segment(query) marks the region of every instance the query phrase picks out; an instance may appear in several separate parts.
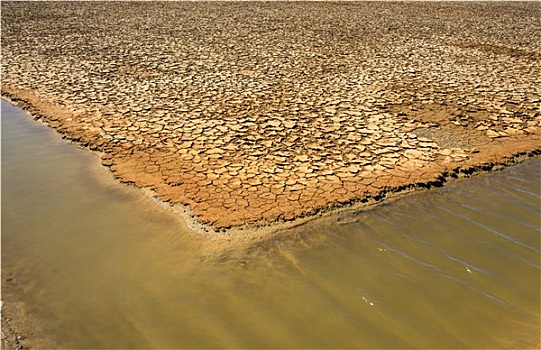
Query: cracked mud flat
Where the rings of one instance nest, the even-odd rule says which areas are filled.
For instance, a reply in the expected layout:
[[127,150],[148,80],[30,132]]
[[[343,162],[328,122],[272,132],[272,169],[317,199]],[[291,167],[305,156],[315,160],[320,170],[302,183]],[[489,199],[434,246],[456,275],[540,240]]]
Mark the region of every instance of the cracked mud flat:
[[214,3],[2,2],[2,96],[21,106],[72,141],[101,154],[101,162],[122,182],[145,188],[173,210],[185,211],[210,231],[289,222],[353,204],[373,203],[395,194],[442,184],[449,179],[507,164],[540,153],[541,115],[541,8],[539,3],[269,3]]

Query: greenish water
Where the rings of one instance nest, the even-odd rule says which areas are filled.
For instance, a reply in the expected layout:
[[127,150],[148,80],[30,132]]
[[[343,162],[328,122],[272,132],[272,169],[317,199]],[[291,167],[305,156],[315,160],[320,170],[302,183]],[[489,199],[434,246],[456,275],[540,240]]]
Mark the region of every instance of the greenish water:
[[208,249],[181,220],[153,205],[135,190],[116,184],[92,155],[60,140],[58,135],[10,105],[2,101],[2,299],[12,313],[29,316],[21,325],[28,337],[26,345],[45,348],[507,348],[539,348],[540,292],[540,159],[532,160],[499,172],[454,183],[435,191],[416,194],[367,212],[346,214],[315,221],[289,232],[288,237],[248,251],[219,253]]

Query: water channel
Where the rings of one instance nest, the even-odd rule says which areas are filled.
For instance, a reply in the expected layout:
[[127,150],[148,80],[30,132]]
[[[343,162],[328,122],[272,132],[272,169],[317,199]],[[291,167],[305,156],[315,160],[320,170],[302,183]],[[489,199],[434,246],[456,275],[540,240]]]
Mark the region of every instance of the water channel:
[[2,299],[27,337],[25,345],[41,348],[472,348],[539,348],[540,322],[540,191],[541,159],[536,159],[487,175],[454,182],[434,191],[420,192],[365,212],[342,214],[312,221],[287,233],[286,237],[246,251],[212,251],[177,217],[155,205],[135,189],[117,184],[91,153],[64,142],[55,132],[32,120],[26,113],[2,101]]

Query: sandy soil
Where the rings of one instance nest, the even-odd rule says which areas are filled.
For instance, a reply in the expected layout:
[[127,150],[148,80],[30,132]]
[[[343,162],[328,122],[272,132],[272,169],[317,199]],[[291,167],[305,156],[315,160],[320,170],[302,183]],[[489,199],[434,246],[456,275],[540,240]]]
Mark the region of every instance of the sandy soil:
[[344,206],[373,203],[418,188],[438,186],[447,180],[516,161],[521,156],[539,154],[541,129],[541,13],[539,3],[286,3],[68,2],[2,2],[2,96],[17,103],[70,140],[101,154],[101,161],[119,180],[149,190],[170,208],[187,213],[205,227],[220,230],[291,222]]
[[12,329],[10,321],[8,321],[9,318],[3,315],[1,317],[1,343],[2,349],[17,349],[22,348],[17,342],[17,334]]

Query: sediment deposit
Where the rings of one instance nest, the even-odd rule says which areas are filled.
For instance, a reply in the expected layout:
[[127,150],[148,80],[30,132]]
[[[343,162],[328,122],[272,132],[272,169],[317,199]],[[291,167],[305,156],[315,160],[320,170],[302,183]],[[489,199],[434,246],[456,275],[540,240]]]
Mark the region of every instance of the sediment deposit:
[[437,3],[215,2],[209,3],[189,2],[3,2],[2,6],[2,96],[15,101],[72,141],[100,152],[102,161],[120,181],[151,189],[165,202],[185,205],[196,219],[217,229],[286,221],[347,204],[382,198],[387,193],[418,185],[427,186],[475,169],[505,163],[518,154],[537,154],[541,148],[541,9],[539,3]]

